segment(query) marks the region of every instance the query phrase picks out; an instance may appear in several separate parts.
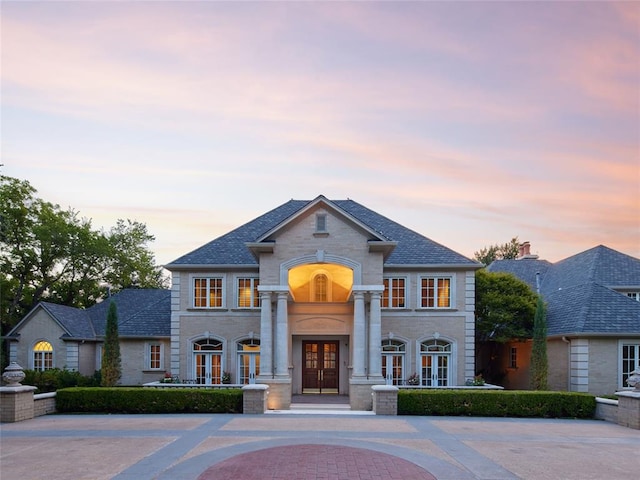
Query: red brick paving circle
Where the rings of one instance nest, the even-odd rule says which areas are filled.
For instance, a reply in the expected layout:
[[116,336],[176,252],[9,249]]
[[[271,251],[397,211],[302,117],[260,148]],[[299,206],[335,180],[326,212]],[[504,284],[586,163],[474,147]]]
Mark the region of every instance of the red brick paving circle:
[[314,444],[304,444],[263,449],[238,455],[211,466],[199,476],[197,480],[223,480],[234,479],[249,480],[367,480],[373,479],[386,480],[437,480],[434,476],[422,468],[408,461],[388,454],[366,449],[349,447]]

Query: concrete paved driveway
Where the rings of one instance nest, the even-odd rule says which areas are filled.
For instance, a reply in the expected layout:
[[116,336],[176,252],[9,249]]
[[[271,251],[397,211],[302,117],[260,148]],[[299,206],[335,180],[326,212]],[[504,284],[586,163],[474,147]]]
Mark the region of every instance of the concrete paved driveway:
[[50,480],[152,479],[207,480],[220,478],[251,479],[395,479],[522,479],[631,480],[640,476],[640,432],[603,421],[441,417],[394,417],[347,415],[217,415],[52,415],[0,426],[0,479],[5,480],[25,480],[46,478]]

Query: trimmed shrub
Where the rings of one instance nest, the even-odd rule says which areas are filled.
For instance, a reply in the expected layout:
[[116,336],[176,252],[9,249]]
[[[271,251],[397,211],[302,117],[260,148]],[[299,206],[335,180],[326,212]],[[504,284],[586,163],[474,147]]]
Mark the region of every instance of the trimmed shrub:
[[105,387],[83,388],[77,387],[59,390],[56,397],[56,410],[61,413],[119,413],[142,414],[177,413],[242,413],[243,407],[243,393],[241,389],[162,389],[135,387]]
[[445,389],[441,390],[400,390],[398,394],[398,415],[470,416],[566,418],[593,418],[596,406],[595,397],[588,394],[569,392],[484,390],[466,390]]
[[52,392],[64,388],[79,386],[87,387],[100,385],[100,372],[96,372],[93,376],[89,377],[81,375],[80,372],[57,368],[42,371],[28,370],[24,370],[25,378],[21,383],[27,385],[38,387],[36,393],[43,393]]

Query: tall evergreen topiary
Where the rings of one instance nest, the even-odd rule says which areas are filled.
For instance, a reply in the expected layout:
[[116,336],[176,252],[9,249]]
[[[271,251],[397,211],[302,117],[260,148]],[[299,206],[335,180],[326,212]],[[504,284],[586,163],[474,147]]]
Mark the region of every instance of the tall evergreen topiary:
[[533,337],[533,341],[531,357],[530,386],[532,390],[547,390],[548,368],[547,351],[546,336],[547,338],[546,310],[542,297],[538,295],[536,310],[534,320]]
[[101,376],[101,386],[115,386],[121,376],[121,361],[118,330],[118,323],[117,308],[115,302],[111,301],[107,316],[104,349],[104,353],[102,361]]

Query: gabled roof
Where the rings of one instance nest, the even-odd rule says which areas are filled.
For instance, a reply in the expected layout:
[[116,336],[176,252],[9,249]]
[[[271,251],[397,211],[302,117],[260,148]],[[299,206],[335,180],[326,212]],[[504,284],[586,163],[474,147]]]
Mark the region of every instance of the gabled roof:
[[246,246],[262,240],[319,201],[324,201],[327,205],[336,209],[370,233],[372,241],[397,242],[397,246],[385,261],[385,265],[467,265],[471,268],[478,268],[480,264],[403,226],[352,200],[328,200],[322,195],[313,200],[291,200],[224,235],[177,259],[165,266],[169,270],[186,266],[217,265],[244,265],[257,266],[257,260]]
[[536,286],[536,273],[540,272],[540,291],[547,305],[548,335],[596,334],[640,334],[640,303],[613,289],[634,288],[640,290],[640,260],[601,245],[554,263],[531,259],[495,261],[486,268],[490,271],[511,273],[527,283],[535,292]]
[[7,336],[12,336],[19,332],[22,326],[40,309],[45,310],[53,320],[57,322],[65,332],[64,337],[70,339],[95,340],[104,336],[106,327],[106,319],[110,302],[115,302],[117,307],[119,337],[145,337],[170,336],[170,290],[160,289],[125,289],[106,300],[86,309],[82,309],[45,302],[41,302],[18,324],[11,330]]

